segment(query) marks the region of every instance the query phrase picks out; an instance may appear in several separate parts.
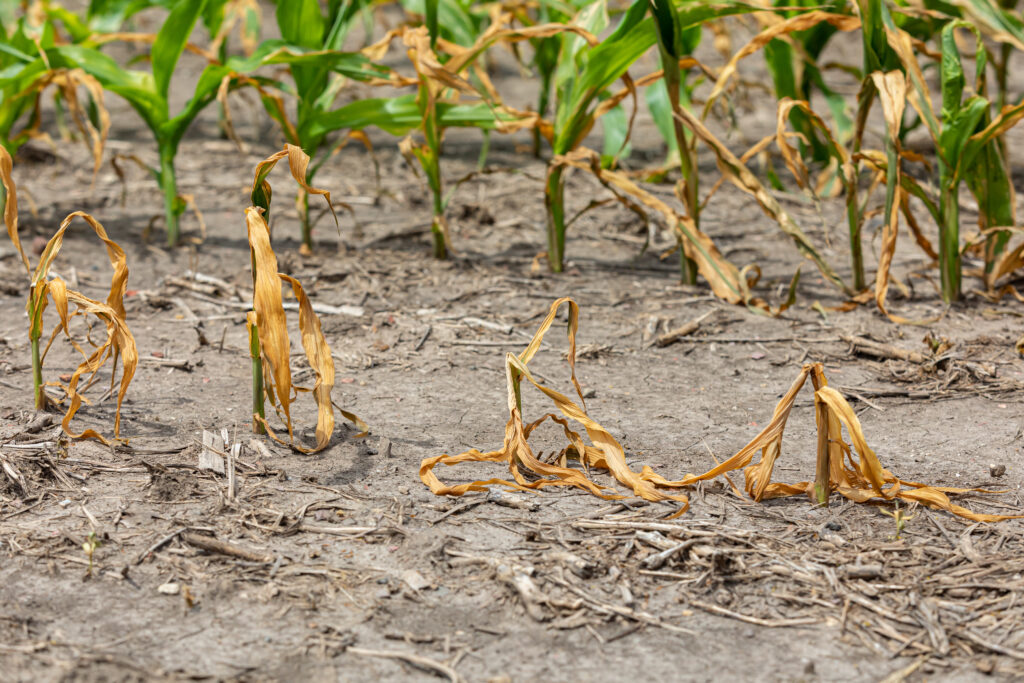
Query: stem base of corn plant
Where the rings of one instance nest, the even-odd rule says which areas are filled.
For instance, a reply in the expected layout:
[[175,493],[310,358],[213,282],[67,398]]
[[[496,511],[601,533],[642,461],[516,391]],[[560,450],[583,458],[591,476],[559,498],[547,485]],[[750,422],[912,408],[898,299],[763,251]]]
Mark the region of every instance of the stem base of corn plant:
[[545,192],[545,203],[547,219],[548,262],[551,272],[558,273],[563,272],[564,264],[565,232],[564,181],[564,168],[559,166],[549,170]]
[[960,299],[961,291],[961,260],[959,238],[959,217],[958,188],[951,188],[947,187],[940,200],[940,213],[941,219],[939,245],[941,287],[942,297],[945,303],[950,304]]
[[[308,254],[313,254],[313,222],[309,215],[309,193],[302,189],[302,200],[299,210],[302,214],[302,250]],[[312,178],[307,178],[305,182],[312,182]]]
[[48,401],[43,388],[42,371],[42,367],[40,353],[39,338],[37,337],[30,340],[32,362],[33,378],[34,403],[36,410],[43,410],[47,408]]
[[818,435],[816,473],[814,488],[815,501],[820,505],[827,506],[830,493],[830,465],[829,420],[828,406],[823,402],[817,399],[816,404]]
[[432,223],[431,228],[433,239],[433,254],[435,259],[442,260],[446,260],[448,256],[448,252],[445,237],[444,230],[439,217],[435,217]]
[[179,219],[181,212],[180,201],[178,196],[173,151],[161,151],[161,164],[159,177],[162,191],[164,196],[167,247],[176,247],[180,237]]
[[266,429],[259,418],[265,418],[264,387],[264,378],[258,329],[253,325],[249,332],[249,337],[252,377],[252,393],[253,433],[258,434],[264,434]]

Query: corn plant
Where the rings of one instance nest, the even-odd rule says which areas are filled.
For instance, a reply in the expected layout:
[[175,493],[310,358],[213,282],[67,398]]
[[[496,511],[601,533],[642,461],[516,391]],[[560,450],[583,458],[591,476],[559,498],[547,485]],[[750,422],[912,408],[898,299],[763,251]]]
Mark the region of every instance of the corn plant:
[[[446,258],[450,248],[445,211],[452,193],[445,193],[440,161],[445,129],[453,127],[470,127],[484,131],[512,132],[539,125],[536,113],[518,111],[503,105],[484,74],[476,68],[476,62],[491,46],[500,41],[514,42],[578,29],[555,24],[548,24],[517,29],[506,28],[512,15],[500,13],[494,17],[491,25],[468,47],[433,39],[427,27],[404,28],[364,51],[380,59],[391,39],[399,37],[408,48],[407,53],[414,66],[417,77],[404,83],[416,86],[418,92],[389,98],[369,98],[357,101],[318,116],[315,124],[322,130],[361,130],[372,125],[397,136],[406,136],[400,144],[400,149],[407,160],[416,162],[424,172],[432,199],[432,232],[434,257]],[[418,132],[424,142],[418,143],[410,136]]]
[[[69,214],[45,246],[34,272],[19,240],[17,193],[12,176],[12,159],[5,149],[0,148],[0,179],[5,189],[4,220],[8,234],[30,279],[30,291],[26,307],[29,321],[28,337],[31,350],[34,400],[36,409],[46,409],[52,401],[44,391],[43,366],[47,353],[58,334],[62,331],[83,359],[73,372],[67,384],[51,383],[61,388],[70,401],[61,424],[64,431],[74,438],[95,438],[107,444],[106,439],[90,428],[76,435],[68,428],[83,401],[83,393],[91,387],[107,360],[111,361],[111,393],[114,388],[118,362],[122,364],[121,379],[117,394],[114,436],[119,437],[122,403],[138,363],[138,355],[134,338],[127,325],[124,298],[127,285],[128,271],[124,250],[108,237],[102,225],[90,215],[80,212]],[[114,271],[106,302],[97,301],[69,288],[62,279],[51,274],[53,264],[62,246],[65,233],[76,218],[83,219],[103,243]],[[106,340],[99,344],[91,343],[95,348],[88,354],[73,337],[69,325],[75,317],[92,315],[106,328]],[[45,347],[41,349],[44,323],[44,312],[51,298],[61,323],[55,326]],[[79,384],[84,376],[86,385],[80,388]]]
[[[911,93],[910,101],[930,134],[937,153],[938,198],[934,201],[918,183],[906,176],[901,184],[926,206],[939,225],[939,263],[942,297],[948,304],[960,298],[962,269],[959,205],[959,190],[964,180],[979,204],[981,228],[987,236],[984,249],[986,280],[1001,270],[996,264],[1009,239],[1009,226],[1014,225],[1014,193],[1000,137],[1024,116],[1024,102],[1006,107],[994,118],[986,84],[986,65],[988,53],[978,27],[964,20],[954,20],[944,26],[940,36],[941,58],[941,111],[936,115],[925,78],[908,34],[897,26],[887,8],[883,6],[880,13],[888,39],[906,71]],[[966,28],[976,36],[976,79],[973,88],[968,91],[959,49],[953,32]]]
[[[276,19],[283,40],[265,42],[259,49],[260,54],[269,55],[285,47],[297,53],[309,53],[306,58],[290,60],[286,65],[294,87],[295,105],[295,122],[291,123],[284,112],[273,99],[263,97],[268,112],[282,127],[290,144],[298,146],[311,158],[316,159],[332,131],[317,124],[319,115],[332,108],[340,90],[348,78],[364,81],[387,81],[388,69],[372,65],[368,59],[357,53],[342,53],[341,48],[359,12],[368,4],[361,0],[346,2],[331,0],[322,11],[318,0],[295,0],[277,3]],[[301,201],[302,241],[304,251],[310,252],[313,246],[312,229],[308,194],[303,194]],[[329,155],[325,155],[309,167],[304,183],[312,183],[316,172]],[[278,84],[285,89],[291,89],[288,85]]]
[[190,101],[182,111],[173,116],[170,109],[169,94],[171,78],[193,28],[206,6],[206,0],[180,0],[174,4],[153,42],[150,57],[152,72],[124,69],[97,48],[86,45],[57,46],[46,50],[41,60],[58,67],[80,69],[95,78],[105,89],[122,97],[133,107],[153,133],[158,149],[159,167],[149,169],[161,188],[164,198],[167,242],[170,247],[176,245],[179,238],[179,219],[185,208],[185,201],[179,196],[175,166],[175,159],[182,136],[195,118],[215,97],[220,79],[204,73]]
[[[654,99],[648,98],[655,121],[664,136],[669,142],[670,157],[677,156],[682,176],[677,192],[683,199],[686,210],[696,230],[700,229],[700,207],[698,169],[695,145],[695,139],[687,135],[682,122],[676,115],[677,110],[689,104],[690,88],[686,87],[684,71],[680,67],[680,61],[692,54],[701,39],[701,28],[698,24],[684,30],[681,25],[679,12],[670,0],[649,0],[651,12],[657,26],[657,39],[663,75],[662,81],[648,89],[647,93],[655,93]],[[682,281],[687,284],[696,284],[697,265],[686,253],[682,242],[679,247]]]
[[[551,486],[573,486],[603,498],[616,498],[621,495],[592,480],[592,470],[605,469],[616,481],[632,489],[633,495],[652,501],[674,501],[681,504],[675,516],[685,513],[689,500],[677,490],[743,469],[747,494],[755,501],[804,494],[820,505],[826,504],[834,491],[857,503],[871,500],[915,502],[975,521],[994,522],[1018,516],[976,513],[953,503],[948,494],[966,494],[982,490],[938,487],[899,479],[884,467],[866,441],[860,421],[842,394],[828,384],[822,363],[806,364],[777,404],[767,425],[745,447],[707,472],[670,481],[646,466],[640,473],[630,469],[618,440],[589,415],[575,371],[575,339],[579,323],[579,307],[570,297],[556,300],[526,348],[518,354],[508,353],[505,358],[508,417],[501,449],[485,452],[475,449],[456,455],[443,454],[426,458],[420,463],[420,479],[436,495],[457,496],[499,485],[530,491]],[[781,454],[785,428],[798,396],[809,378],[813,388],[817,435],[817,460],[814,480],[791,484],[770,481],[775,465]],[[529,365],[562,305],[568,305],[568,373],[579,402],[539,382],[532,374]],[[446,486],[433,471],[439,464],[454,465],[465,462],[493,462],[507,465],[513,480],[493,479]],[[562,427],[568,442],[550,463],[535,457],[528,438],[548,418]],[[523,380],[548,397],[559,412],[528,423],[523,418]],[[578,460],[584,471],[568,466],[568,460]],[[573,430],[573,423],[581,424],[586,436]],[[760,462],[750,465],[759,450]],[[739,489],[729,481],[734,493],[741,495]]]
[[[246,210],[246,222],[253,274],[253,310],[247,314],[253,385],[253,431],[268,434],[271,438],[306,454],[320,451],[328,445],[334,428],[334,406],[331,396],[335,375],[334,362],[319,320],[300,282],[295,278],[278,272],[276,256],[271,245],[271,233],[268,221],[272,193],[267,177],[278,161],[287,158],[292,177],[306,193],[322,195],[333,214],[330,192],[309,186],[305,181],[310,159],[300,148],[287,144],[283,150],[269,157],[257,165],[251,193],[252,206]],[[298,304],[300,333],[306,357],[317,378],[312,390],[293,386],[290,365],[290,345],[281,290],[282,283],[290,286]],[[318,408],[315,445],[310,449],[295,443],[291,413],[293,392],[311,392]],[[287,427],[288,441],[281,440],[268,425],[265,413],[265,402],[268,398]],[[342,415],[361,428],[363,436],[367,431],[365,423],[348,411],[342,410]]]
[[[622,15],[613,31],[604,39],[575,40],[575,36],[564,36],[563,40],[572,41],[569,47],[563,45],[554,85],[557,100],[552,128],[552,159],[548,166],[545,188],[545,204],[547,219],[548,264],[552,272],[561,272],[564,266],[566,220],[564,190],[566,166],[562,159],[579,148],[598,120],[614,108],[628,93],[632,87],[627,71],[657,41],[660,30],[652,17],[647,16],[649,0],[635,0]],[[682,49],[674,43],[676,34],[681,38],[693,28],[713,18],[755,11],[759,8],[738,3],[724,2],[713,6],[701,4],[683,5],[673,18],[666,12],[660,12],[673,27],[672,50]],[[625,79],[627,92],[602,101],[602,94],[620,78]],[[596,9],[590,6],[580,12],[575,21],[585,28],[587,19]]]
[[[12,153],[31,138],[46,138],[46,133],[40,129],[42,109],[41,105],[43,92],[52,86],[59,113],[66,111],[70,113],[84,141],[93,155],[95,171],[100,166],[110,121],[104,102],[102,87],[96,79],[79,69],[55,68],[39,58],[39,51],[54,47],[57,40],[53,23],[44,17],[39,25],[32,25],[24,15],[10,25],[10,31],[0,23],[0,144]],[[86,100],[80,99],[79,90],[85,90]],[[14,128],[23,121],[23,127],[15,133]]]

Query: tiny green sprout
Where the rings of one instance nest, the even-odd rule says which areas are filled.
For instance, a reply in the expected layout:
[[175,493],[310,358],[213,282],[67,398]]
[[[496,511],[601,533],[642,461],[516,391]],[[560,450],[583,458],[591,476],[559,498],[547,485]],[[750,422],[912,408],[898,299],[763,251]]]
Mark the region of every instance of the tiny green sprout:
[[88,560],[88,567],[85,578],[89,578],[92,576],[93,566],[93,559],[95,551],[101,544],[101,543],[94,529],[89,533],[85,541],[82,545],[82,548],[86,555]]
[[899,540],[907,522],[915,519],[917,515],[907,515],[906,511],[900,509],[899,505],[899,501],[896,501],[895,510],[891,511],[884,509],[880,510],[884,514],[890,516],[895,520],[896,526],[896,532],[895,536],[890,538],[894,540]]

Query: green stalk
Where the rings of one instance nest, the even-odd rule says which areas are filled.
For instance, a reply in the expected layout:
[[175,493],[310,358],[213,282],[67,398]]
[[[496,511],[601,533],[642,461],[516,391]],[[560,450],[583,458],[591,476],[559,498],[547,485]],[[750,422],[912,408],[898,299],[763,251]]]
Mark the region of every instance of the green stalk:
[[[249,347],[251,360],[252,382],[252,411],[254,416],[265,418],[265,393],[263,369],[258,328],[254,323],[249,328]],[[265,425],[254,417],[252,426],[254,434],[265,434]],[[253,285],[255,290],[257,272],[255,256],[251,249],[251,266]]]
[[[309,200],[309,194],[303,190],[299,190],[302,192],[301,214],[301,221],[302,239],[303,245],[311,255],[313,248],[312,231],[312,227],[310,215]],[[311,178],[306,177],[307,183],[311,182]]]
[[858,292],[865,290],[866,285],[865,272],[861,233],[862,227],[859,217],[859,210],[856,193],[847,189],[847,213],[851,254],[851,260],[853,272],[853,289]]
[[863,135],[867,118],[876,93],[875,87],[871,78],[867,76],[858,95],[856,127],[851,146],[850,162],[853,167],[852,176],[846,180],[846,194],[848,229],[854,284],[854,291],[863,291],[866,286],[866,279],[862,243],[862,218],[860,212],[858,189],[858,181],[860,173],[860,162],[856,159],[861,150]]
[[545,191],[545,204],[547,217],[548,261],[551,272],[558,273],[563,272],[564,264],[565,232],[564,183],[564,167],[558,166],[549,169]]
[[[684,191],[683,195],[688,213],[693,221],[695,226],[699,231],[700,222],[699,217],[700,207],[697,164],[695,150],[687,139],[682,123],[678,116],[673,116],[673,122],[680,155],[680,166]],[[698,271],[696,262],[686,256],[681,243],[681,279],[684,284],[695,285]],[[679,83],[673,79],[667,81],[669,96],[674,111],[678,110],[681,106],[679,102]]]
[[[265,396],[263,370],[258,329],[253,325],[249,332],[249,341],[252,375],[252,407],[253,415],[265,419],[265,409],[264,400]],[[253,423],[253,432],[257,434],[266,433],[262,422],[254,418]]]
[[439,156],[435,153],[430,155],[429,164],[431,168],[427,170],[428,181],[431,190],[433,202],[433,218],[431,227],[434,243],[434,258],[441,260],[447,259],[448,255],[443,226],[444,202],[440,178]]
[[32,358],[33,384],[35,404],[36,410],[42,410],[47,408],[45,395],[43,391],[42,368],[40,357],[39,337],[30,339]]
[[161,146],[160,155],[160,171],[159,178],[162,191],[164,195],[167,247],[176,247],[180,236],[179,217],[182,211],[178,196],[174,161],[176,150],[165,146]]
[[[960,299],[961,289],[961,260],[959,246],[959,210],[958,195],[959,183],[951,183],[945,177],[940,185],[943,189],[940,199],[939,251],[942,299],[948,304]],[[949,172],[943,169],[944,176]]]
[[32,360],[34,402],[36,410],[44,410],[47,406],[47,398],[43,390],[42,365],[39,343],[42,333],[42,312],[40,303],[36,298],[35,288],[33,288],[32,299],[30,303],[30,325],[29,336]]
[[821,400],[816,400],[816,419],[818,430],[816,473],[814,488],[815,497],[819,505],[827,506],[830,493],[830,455],[828,409],[827,405]]
[[[542,70],[541,74],[541,82],[537,110],[539,116],[544,117],[548,111],[551,92],[551,85],[554,72],[553,70]],[[540,129],[535,127],[532,132],[533,138],[533,146],[532,153],[534,157],[539,159],[541,155],[542,137]]]

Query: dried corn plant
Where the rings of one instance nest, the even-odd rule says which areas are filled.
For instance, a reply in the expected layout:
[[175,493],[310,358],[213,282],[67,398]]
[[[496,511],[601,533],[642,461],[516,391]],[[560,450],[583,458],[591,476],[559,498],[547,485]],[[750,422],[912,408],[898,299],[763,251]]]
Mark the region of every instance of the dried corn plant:
[[[62,421],[63,430],[73,438],[94,438],[108,444],[104,437],[90,428],[76,434],[69,429],[70,422],[86,400],[83,395],[97,380],[99,372],[109,360],[111,364],[110,394],[114,392],[118,362],[122,365],[120,384],[117,389],[117,406],[115,415],[114,436],[119,437],[122,403],[137,366],[138,358],[136,344],[127,324],[123,299],[126,291],[128,272],[124,250],[108,237],[102,225],[88,213],[76,212],[68,215],[43,250],[34,272],[22,247],[18,234],[18,212],[16,188],[12,176],[12,160],[7,151],[0,147],[0,177],[5,193],[4,220],[8,233],[30,278],[30,291],[27,305],[35,403],[36,409],[45,409],[51,402],[43,386],[60,387],[69,402]],[[85,220],[105,246],[114,271],[106,302],[97,301],[69,288],[63,279],[51,274],[53,264],[63,244],[64,235],[76,217]],[[54,382],[43,383],[43,363],[53,342],[61,331],[83,359],[66,384]],[[73,336],[70,325],[79,316],[93,316],[103,324],[107,336],[100,344],[95,343],[87,336],[92,351],[85,350]],[[39,349],[43,334],[43,314],[51,298],[61,323],[54,328],[44,349]],[[84,377],[84,387],[79,386]]]
[[[973,521],[992,522],[1020,517],[1024,515],[996,515],[973,512],[950,501],[948,494],[993,493],[989,490],[942,487],[901,480],[882,466],[877,456],[866,442],[860,422],[852,408],[840,392],[829,386],[821,363],[804,365],[799,375],[777,405],[770,421],[760,433],[737,453],[711,470],[699,476],[689,475],[682,480],[690,484],[724,475],[740,468],[744,468],[746,491],[755,501],[801,494],[806,494],[819,504],[826,504],[830,493],[836,492],[855,502],[902,500],[915,501],[932,508],[944,510]],[[781,454],[784,430],[798,394],[809,376],[813,385],[817,436],[817,465],[815,480],[791,484],[771,482],[773,467]],[[749,465],[758,450],[763,454],[758,464]],[[851,443],[842,438],[844,426]]]
[[[628,468],[622,446],[606,429],[588,415],[581,388],[575,374],[576,341],[579,313],[579,306],[571,298],[560,298],[552,304],[547,316],[525,350],[518,355],[509,353],[506,358],[506,381],[509,418],[505,430],[504,444],[501,449],[484,453],[475,449],[454,456],[444,455],[423,459],[420,468],[420,479],[437,495],[461,496],[467,492],[485,490],[488,486],[499,484],[522,490],[539,489],[548,486],[575,486],[607,500],[625,497],[593,481],[586,472],[566,466],[568,459],[579,460],[583,467],[607,470],[616,480],[632,488],[635,495],[651,501],[676,501],[681,503],[680,514],[688,507],[688,498],[679,492],[667,493],[661,489],[681,486],[682,482],[669,482],[646,467],[639,474]],[[568,306],[568,361],[572,383],[580,403],[542,384],[530,373],[529,364],[539,349],[544,336],[553,324],[559,309],[564,303]],[[505,462],[508,466],[514,482],[498,478],[450,486],[441,482],[432,470],[439,464],[454,465],[461,462]],[[537,428],[549,419],[562,427],[569,444],[553,459],[561,464],[546,463],[531,449],[528,440]],[[550,413],[528,424],[523,421],[522,383],[524,379],[548,397],[562,416]],[[570,421],[583,425],[590,443],[570,427]]]
[[[287,144],[283,150],[269,157],[257,165],[251,194],[253,205],[246,210],[246,223],[253,270],[253,309],[247,316],[253,379],[253,429],[257,432],[265,431],[273,439],[304,453],[314,453],[326,448],[334,431],[335,419],[331,391],[335,382],[335,370],[330,348],[322,332],[320,321],[299,281],[278,271],[277,258],[271,245],[271,233],[268,221],[272,192],[267,177],[278,161],[287,158],[291,175],[306,193],[323,196],[333,214],[329,192],[308,185],[305,180],[310,159],[299,147]],[[299,306],[299,327],[302,344],[308,363],[317,376],[313,389],[293,386],[290,364],[290,344],[282,294],[282,283],[290,286]],[[312,393],[318,412],[314,447],[307,448],[295,442],[291,412],[291,405],[299,392]],[[288,429],[288,441],[279,438],[269,426],[265,417],[265,400],[269,400]],[[367,427],[358,417],[342,409],[342,414],[366,433]]]
[[[1024,516],[976,513],[952,503],[948,494],[993,493],[983,489],[940,487],[902,480],[883,468],[876,454],[867,444],[858,418],[844,396],[828,385],[821,363],[806,364],[776,407],[770,422],[757,436],[733,456],[706,473],[669,481],[646,466],[637,474],[626,465],[623,448],[610,433],[588,415],[582,391],[575,374],[576,336],[580,308],[571,298],[556,300],[527,348],[518,355],[509,353],[506,358],[506,379],[509,416],[502,449],[484,453],[475,449],[453,456],[446,454],[425,459],[420,464],[420,478],[434,494],[458,496],[498,484],[523,490],[538,489],[548,486],[576,486],[608,500],[623,497],[588,477],[589,468],[608,470],[617,481],[632,488],[634,494],[650,501],[681,501],[680,515],[689,507],[686,496],[676,491],[668,493],[661,489],[677,489],[724,475],[736,495],[743,495],[728,478],[728,473],[744,467],[746,493],[756,501],[805,493],[818,504],[825,504],[833,491],[855,502],[904,500],[915,502],[978,522],[992,522]],[[784,430],[799,392],[809,377],[813,385],[817,428],[817,468],[815,480],[791,484],[770,481],[775,463],[781,455]],[[563,303],[569,306],[568,326],[570,378],[581,403],[539,383],[528,367]],[[464,462],[506,462],[514,481],[497,478],[455,485],[443,484],[433,471],[438,464],[453,465]],[[569,444],[553,458],[558,464],[547,463],[536,456],[527,441],[536,428],[549,419],[562,427]],[[526,380],[553,401],[562,416],[550,413],[529,424],[522,422],[522,380]],[[570,420],[582,424],[592,444],[585,443],[582,436],[570,428]],[[565,466],[568,459],[579,460],[587,472]],[[762,456],[758,464],[750,464],[759,449]],[[852,445],[842,438],[844,427]]]

